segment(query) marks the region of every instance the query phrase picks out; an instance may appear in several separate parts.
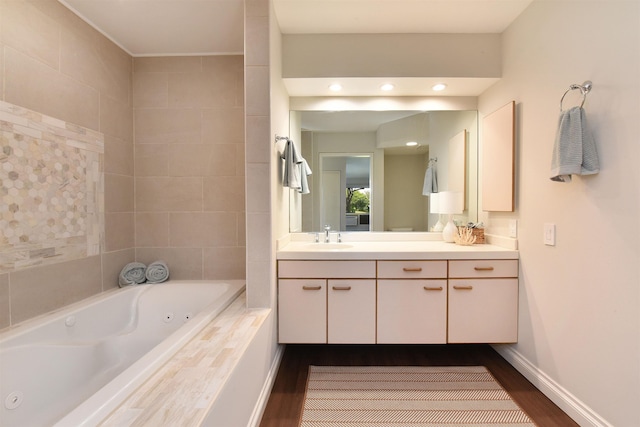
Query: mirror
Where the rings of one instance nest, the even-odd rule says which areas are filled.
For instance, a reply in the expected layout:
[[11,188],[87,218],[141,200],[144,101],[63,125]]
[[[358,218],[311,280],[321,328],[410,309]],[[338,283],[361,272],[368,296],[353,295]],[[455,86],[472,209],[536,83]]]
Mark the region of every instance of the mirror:
[[[298,146],[313,172],[309,177],[310,194],[290,193],[290,232],[305,232],[320,231],[325,223],[343,231],[429,231],[439,219],[439,215],[429,213],[429,195],[423,195],[428,166],[432,166],[439,191],[461,191],[464,195],[464,213],[454,216],[457,223],[477,222],[477,201],[478,117],[476,111],[395,111],[292,111],[290,115],[290,136]],[[369,172],[366,180],[361,173],[355,178],[355,170],[363,170],[363,162],[358,169],[355,165],[365,160]],[[416,142],[415,146],[407,146],[406,142]],[[363,199],[368,199],[368,207]]]

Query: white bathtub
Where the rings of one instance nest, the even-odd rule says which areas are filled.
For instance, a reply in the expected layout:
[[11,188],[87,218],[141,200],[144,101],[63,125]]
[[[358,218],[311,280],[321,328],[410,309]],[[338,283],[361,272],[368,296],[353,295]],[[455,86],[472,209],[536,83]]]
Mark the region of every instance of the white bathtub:
[[244,281],[231,280],[223,282],[189,281],[170,281],[162,284],[133,286],[104,293],[43,317],[29,321],[7,331],[0,336],[0,425],[6,427],[27,427],[55,425],[66,426],[96,425],[207,324],[229,305],[244,289]]

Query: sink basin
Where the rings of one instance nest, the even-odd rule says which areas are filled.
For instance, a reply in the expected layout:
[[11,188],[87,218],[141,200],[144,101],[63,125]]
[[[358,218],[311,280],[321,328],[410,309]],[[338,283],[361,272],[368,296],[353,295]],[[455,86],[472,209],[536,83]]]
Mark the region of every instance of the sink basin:
[[353,245],[342,243],[312,243],[304,246],[305,250],[342,250],[346,249],[353,248]]

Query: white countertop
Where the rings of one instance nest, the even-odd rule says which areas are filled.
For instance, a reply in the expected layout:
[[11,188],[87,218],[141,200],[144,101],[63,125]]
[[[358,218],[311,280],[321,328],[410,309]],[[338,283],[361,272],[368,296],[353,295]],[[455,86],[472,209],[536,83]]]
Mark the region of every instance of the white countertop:
[[292,235],[278,242],[277,260],[401,260],[418,259],[425,260],[460,259],[518,259],[519,255],[517,250],[490,244],[480,244],[468,246],[463,246],[452,243],[448,243],[436,238],[431,234],[405,233],[384,233],[384,236],[371,233],[362,234],[358,233],[342,233],[342,243],[337,243],[335,234],[331,236],[331,243],[322,243],[323,235],[320,236],[321,243],[313,243],[313,235]]

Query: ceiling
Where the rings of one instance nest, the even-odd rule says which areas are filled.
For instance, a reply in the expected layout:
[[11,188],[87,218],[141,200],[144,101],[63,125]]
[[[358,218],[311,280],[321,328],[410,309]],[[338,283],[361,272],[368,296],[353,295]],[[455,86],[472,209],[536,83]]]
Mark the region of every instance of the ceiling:
[[[152,56],[242,54],[244,50],[244,0],[58,0],[64,5],[133,56]],[[533,0],[272,0],[277,21],[283,33],[501,33]],[[447,92],[438,94],[447,96],[476,96],[493,83],[495,79],[459,79]],[[314,96],[325,95],[327,85],[319,79],[305,79],[301,82],[289,82],[288,90],[291,96]],[[412,95],[429,95],[428,91],[417,92],[419,88],[431,87],[433,81],[397,81],[398,91],[386,94],[395,96]],[[346,88],[350,92],[340,93],[346,96],[365,96],[378,95],[379,82],[360,78],[359,86]]]

